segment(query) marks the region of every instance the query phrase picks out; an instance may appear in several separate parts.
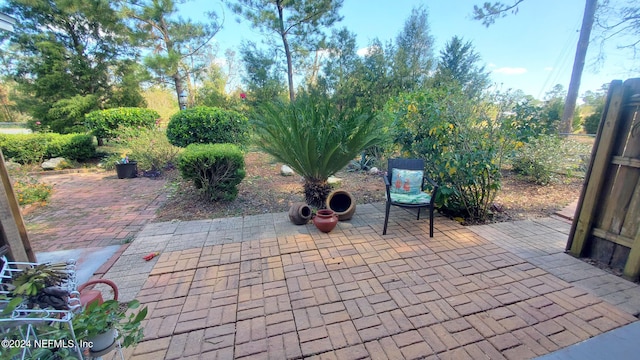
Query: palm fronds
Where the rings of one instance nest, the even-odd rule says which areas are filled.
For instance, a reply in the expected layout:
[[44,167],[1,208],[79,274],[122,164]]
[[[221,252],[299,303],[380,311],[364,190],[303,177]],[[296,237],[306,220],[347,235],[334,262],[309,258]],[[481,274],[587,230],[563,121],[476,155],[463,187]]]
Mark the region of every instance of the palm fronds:
[[377,144],[383,140],[380,120],[368,114],[350,112],[341,114],[325,97],[303,94],[296,101],[290,104],[279,102],[265,104],[259,110],[252,121],[256,133],[257,145],[280,161],[288,165],[306,179],[305,191],[311,183],[321,184],[326,182],[327,178],[343,168],[364,149]]

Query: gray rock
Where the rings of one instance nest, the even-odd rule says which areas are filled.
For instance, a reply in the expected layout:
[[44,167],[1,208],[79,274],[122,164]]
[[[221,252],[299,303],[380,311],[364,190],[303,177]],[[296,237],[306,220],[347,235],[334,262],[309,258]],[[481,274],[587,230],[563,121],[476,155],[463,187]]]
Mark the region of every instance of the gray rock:
[[21,168],[21,164],[15,162],[8,160],[10,161],[5,161],[5,165],[6,169],[10,171],[13,170],[18,170]]
[[53,170],[60,166],[60,164],[66,161],[67,160],[61,157],[57,157],[55,158],[49,159],[45,161],[41,164],[41,167],[45,170]]
[[289,166],[285,165],[284,164],[281,168],[280,173],[283,176],[293,176],[295,173]]
[[376,167],[372,167],[369,171],[369,173],[373,175],[377,175],[379,173],[379,169]]
[[327,180],[327,183],[331,185],[339,185],[342,181],[342,179],[334,176],[330,176]]

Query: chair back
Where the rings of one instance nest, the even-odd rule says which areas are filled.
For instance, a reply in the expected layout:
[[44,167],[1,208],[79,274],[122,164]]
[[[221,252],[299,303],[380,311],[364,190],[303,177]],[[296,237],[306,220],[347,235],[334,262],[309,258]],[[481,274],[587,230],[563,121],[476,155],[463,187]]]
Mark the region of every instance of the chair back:
[[424,172],[425,164],[423,159],[415,159],[397,158],[388,160],[387,176],[390,184],[391,183],[392,175],[392,169],[397,168],[395,169],[412,170],[420,170]]

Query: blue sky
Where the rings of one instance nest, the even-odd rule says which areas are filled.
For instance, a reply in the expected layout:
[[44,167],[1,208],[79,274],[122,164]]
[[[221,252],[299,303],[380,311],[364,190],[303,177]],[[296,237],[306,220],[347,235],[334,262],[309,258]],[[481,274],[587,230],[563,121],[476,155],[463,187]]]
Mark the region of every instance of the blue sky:
[[[556,84],[561,84],[567,89],[584,8],[584,0],[529,0],[520,5],[519,13],[500,19],[488,29],[478,21],[471,20],[472,5],[482,3],[482,0],[435,0],[429,1],[407,0],[345,0],[341,13],[344,18],[337,26],[346,27],[357,34],[358,46],[364,49],[375,37],[384,42],[395,38],[401,30],[413,7],[424,6],[428,9],[431,32],[435,39],[435,55],[455,35],[472,42],[487,69],[491,71],[491,80],[502,89],[521,89],[526,93],[540,98]],[[227,48],[238,49],[242,39],[258,40],[262,36],[245,21],[235,22],[236,16],[220,3],[203,0],[195,0],[181,5],[183,16],[197,20],[204,11],[214,10],[220,16],[224,13],[224,27],[216,36],[220,57]],[[595,90],[614,79],[625,79],[639,76],[628,71],[631,62],[629,53],[624,54],[611,43],[605,51],[606,61],[596,69],[592,63],[598,53],[597,43],[590,46],[587,63],[583,76],[580,91]]]

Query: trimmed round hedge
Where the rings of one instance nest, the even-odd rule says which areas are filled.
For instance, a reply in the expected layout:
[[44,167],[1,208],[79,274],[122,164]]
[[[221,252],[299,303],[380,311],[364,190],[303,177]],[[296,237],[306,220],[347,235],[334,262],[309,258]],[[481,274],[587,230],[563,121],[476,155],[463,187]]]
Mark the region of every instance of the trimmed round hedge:
[[209,107],[201,106],[184,110],[174,114],[171,118],[166,131],[167,136],[169,140],[174,146],[185,147],[191,144],[205,144],[228,143],[241,145],[245,143],[248,137],[248,120],[244,115],[232,110],[227,110],[216,107]]
[[242,151],[236,145],[226,143],[224,144],[192,144],[188,145],[178,158],[178,167],[183,178],[193,180],[195,187],[203,191],[210,200],[215,201],[232,201],[237,197],[238,191],[237,186],[246,176],[244,158]]

